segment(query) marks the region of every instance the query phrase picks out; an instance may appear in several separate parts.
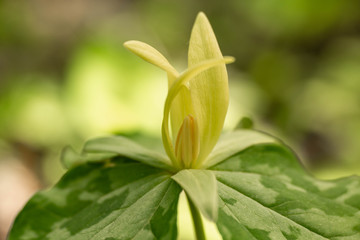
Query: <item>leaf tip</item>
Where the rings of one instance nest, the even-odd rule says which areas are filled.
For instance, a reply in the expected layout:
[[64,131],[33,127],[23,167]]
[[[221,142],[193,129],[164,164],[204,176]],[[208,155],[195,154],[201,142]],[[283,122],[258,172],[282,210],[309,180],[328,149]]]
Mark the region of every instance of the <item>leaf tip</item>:
[[243,129],[254,129],[254,124],[253,120],[249,117],[246,117],[246,116],[240,119],[240,120],[236,126],[234,130]]
[[65,169],[69,169],[73,167],[76,163],[80,162],[80,159],[76,151],[70,146],[67,146],[63,148],[60,154],[60,160],[62,164],[62,165]]

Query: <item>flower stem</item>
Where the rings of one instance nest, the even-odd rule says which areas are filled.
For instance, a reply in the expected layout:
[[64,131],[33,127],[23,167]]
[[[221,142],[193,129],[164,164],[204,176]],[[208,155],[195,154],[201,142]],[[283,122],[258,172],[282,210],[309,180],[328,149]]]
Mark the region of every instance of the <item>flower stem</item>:
[[196,206],[193,203],[187,195],[187,198],[189,205],[193,221],[195,231],[196,239],[197,240],[206,240],[205,234],[201,217],[200,213]]

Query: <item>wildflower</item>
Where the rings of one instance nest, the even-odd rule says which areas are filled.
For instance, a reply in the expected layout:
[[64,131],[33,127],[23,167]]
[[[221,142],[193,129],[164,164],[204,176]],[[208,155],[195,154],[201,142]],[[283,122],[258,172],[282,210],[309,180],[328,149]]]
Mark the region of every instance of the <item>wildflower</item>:
[[[229,99],[228,78],[225,64],[233,62],[235,58],[229,57],[223,57],[219,47],[214,33],[209,22],[204,13],[199,12],[192,30],[189,46],[188,55],[188,69],[180,74],[175,69],[162,54],[152,47],[142,42],[136,41],[127,41],[124,46],[145,60],[166,71],[168,79],[168,92],[164,108],[164,113],[162,127],[162,137],[165,150],[172,164],[175,169],[194,168],[201,168],[204,163],[217,142],[221,133],[228,107]],[[169,128],[169,119],[170,117],[171,134]]]

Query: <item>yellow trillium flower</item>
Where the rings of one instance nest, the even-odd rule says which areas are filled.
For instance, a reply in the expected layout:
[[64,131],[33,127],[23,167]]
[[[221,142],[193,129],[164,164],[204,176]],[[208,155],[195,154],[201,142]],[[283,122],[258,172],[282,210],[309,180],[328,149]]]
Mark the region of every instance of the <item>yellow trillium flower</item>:
[[[228,78],[225,64],[233,62],[235,58],[229,57],[223,57],[219,47],[214,33],[209,22],[204,13],[200,12],[197,17],[192,30],[189,46],[188,55],[188,69],[180,74],[175,69],[167,60],[164,56],[155,49],[147,44],[137,41],[127,41],[124,46],[145,60],[166,71],[168,78],[168,94],[165,102],[162,129],[162,136],[164,148],[172,163],[174,169],[195,168],[201,168],[217,142],[221,133],[228,107],[229,99]],[[171,127],[171,135],[169,128],[169,118]]]

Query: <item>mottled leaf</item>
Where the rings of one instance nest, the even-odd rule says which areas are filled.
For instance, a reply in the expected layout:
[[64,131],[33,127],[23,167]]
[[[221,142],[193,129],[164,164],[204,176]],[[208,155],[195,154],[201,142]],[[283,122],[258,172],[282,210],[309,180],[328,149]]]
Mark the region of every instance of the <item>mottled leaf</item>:
[[216,179],[214,175],[211,171],[207,170],[186,169],[182,170],[172,177],[185,191],[187,195],[195,205],[205,217],[212,221],[216,221],[217,217],[218,209],[218,199],[217,186]]
[[306,173],[292,152],[285,147],[278,144],[264,144],[251,147],[212,167],[218,181],[219,203],[219,214],[217,224],[224,240],[231,239],[305,239],[360,239],[360,178],[356,176],[349,177],[331,181],[323,181],[315,178]]
[[83,152],[86,154],[93,154],[95,153],[100,154],[104,154],[115,153],[121,156],[124,156],[132,159],[146,164],[155,167],[170,170],[173,168],[170,163],[169,159],[164,155],[154,151],[147,149],[136,143],[127,138],[120,136],[113,136],[111,137],[107,137],[94,139],[87,142],[84,147]]
[[178,197],[181,189],[167,172],[126,158],[116,158],[103,163],[88,163],[75,167],[67,172],[64,176],[52,189],[35,194],[17,217],[9,235],[9,240],[36,239],[72,240],[77,239],[170,239],[176,239],[177,233],[176,225]]
[[[53,189],[35,194],[15,220],[9,239],[165,239],[176,239],[176,212],[178,197],[182,187],[193,202],[205,216],[213,220],[217,219],[218,228],[224,239],[312,239],[353,240],[360,239],[360,178],[355,176],[329,181],[318,180],[307,173],[301,165],[293,152],[272,137],[250,130],[241,130],[224,135],[207,162],[209,168],[205,170],[188,169],[173,173],[163,169],[162,160],[156,160],[158,155],[122,138],[107,138],[90,141],[85,147],[82,156],[69,149],[63,154],[68,163],[80,161],[81,165],[74,166]],[[124,156],[97,162],[107,155],[115,154]],[[89,159],[82,159],[83,155]]]
[[78,165],[86,162],[90,162],[94,161],[94,162],[106,160],[116,156],[118,154],[114,153],[86,153],[78,154],[72,147],[68,146],[62,150],[61,155],[61,161],[64,167],[67,169],[71,168]]
[[222,135],[217,143],[215,147],[202,167],[205,169],[215,165],[227,159],[233,155],[240,152],[249,147],[254,145],[268,143],[278,143],[278,140],[271,136],[257,131],[249,130],[235,130],[237,131],[230,132]]

